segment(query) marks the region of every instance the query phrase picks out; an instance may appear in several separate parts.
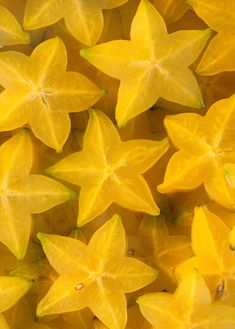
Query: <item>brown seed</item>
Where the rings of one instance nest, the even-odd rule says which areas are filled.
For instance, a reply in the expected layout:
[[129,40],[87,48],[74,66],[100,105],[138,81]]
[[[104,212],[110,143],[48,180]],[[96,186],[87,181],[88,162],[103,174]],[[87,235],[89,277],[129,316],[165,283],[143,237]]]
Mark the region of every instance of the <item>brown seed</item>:
[[216,291],[216,299],[218,299],[222,296],[224,289],[225,286],[223,280],[220,285],[218,287]]
[[133,256],[135,254],[135,250],[133,249],[129,249],[128,248],[127,253],[129,256]]
[[76,291],[80,291],[84,286],[84,284],[80,283],[76,285],[75,288]]

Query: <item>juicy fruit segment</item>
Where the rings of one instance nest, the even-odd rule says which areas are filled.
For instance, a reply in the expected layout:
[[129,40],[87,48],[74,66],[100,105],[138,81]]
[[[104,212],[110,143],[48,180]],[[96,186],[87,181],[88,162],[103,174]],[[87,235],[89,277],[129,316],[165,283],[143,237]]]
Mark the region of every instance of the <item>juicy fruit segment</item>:
[[235,162],[234,153],[234,148],[232,142],[235,133],[234,126],[235,96],[234,95],[227,99],[221,100],[212,105],[204,117],[197,114],[184,113],[166,117],[164,121],[168,134],[174,144],[179,150],[173,155],[168,164],[165,175],[164,182],[158,186],[158,190],[163,193],[169,193],[181,190],[185,191],[193,189],[204,183],[208,196],[220,204],[229,209],[234,210],[235,195],[235,191],[232,185],[230,177],[231,169],[226,172],[226,166],[228,162],[233,164]]
[[154,281],[158,275],[157,271],[136,259],[126,257],[126,239],[123,225],[119,215],[115,215],[94,233],[88,245],[75,239],[53,235],[47,235],[40,232],[38,236],[49,261],[59,274],[59,277],[51,288],[48,293],[39,304],[37,310],[37,315],[40,316],[74,311],[89,307],[102,322],[109,327],[114,328],[124,328],[127,320],[126,309],[126,301],[124,293],[135,291]]
[[[202,277],[194,271],[192,271],[184,276],[179,283],[178,287],[173,295],[166,293],[154,293],[145,295],[139,298],[138,301],[141,311],[148,321],[155,327],[162,329],[167,327],[170,328],[184,329],[193,326],[194,328],[213,327],[216,322],[216,326],[226,326],[230,327],[235,323],[234,308],[226,306],[220,306],[212,302],[210,293]],[[220,317],[216,313],[221,310]]]
[[234,1],[225,1],[213,0],[208,3],[206,0],[189,0],[188,2],[193,8],[199,17],[205,21],[212,29],[218,32],[211,41],[202,58],[197,68],[198,73],[204,75],[213,75],[219,73],[223,71],[235,71],[235,62],[234,58],[235,50],[235,44],[234,40],[235,32],[235,28],[234,15],[235,5]]
[[[235,285],[234,274],[235,224],[234,91],[235,66],[234,59],[234,1],[175,0],[0,0],[0,105],[0,329],[189,329],[229,329],[235,326]],[[52,179],[48,175],[67,182],[68,187]],[[98,110],[88,108],[97,102]]]
[[18,299],[24,295],[31,287],[32,285],[32,281],[29,281],[19,277],[7,277],[1,276],[0,278],[1,298],[0,309],[1,313],[5,311],[14,305]]
[[24,32],[21,27],[19,23],[12,13],[6,8],[5,7],[0,5],[0,46],[6,46],[20,44],[27,44],[30,42],[30,38],[28,34],[29,33]]
[[164,21],[153,5],[147,0],[141,1],[131,25],[131,41],[123,40],[117,40],[95,46],[87,49],[83,49],[79,54],[100,70],[114,78],[121,80],[116,108],[116,119],[119,126],[123,126],[132,118],[150,108],[161,97],[173,102],[199,109],[203,107],[202,97],[196,80],[192,72],[188,68],[196,59],[204,47],[211,33],[210,29],[201,31],[178,31],[168,35]]
[[6,90],[0,94],[0,131],[7,131],[29,124],[35,136],[48,146],[54,148],[57,152],[61,152],[64,144],[69,136],[71,125],[68,112],[78,112],[84,110],[95,103],[103,94],[101,90],[83,75],[75,72],[66,72],[67,60],[67,54],[66,49],[61,39],[57,38],[53,38],[45,41],[35,48],[30,57],[25,56],[21,53],[12,51],[0,53],[0,83]]
[[179,20],[180,16],[181,18],[189,8],[189,7],[185,0],[172,0],[168,1],[160,0],[153,0],[151,1],[159,11],[162,16],[163,16],[165,21],[166,21],[167,25]]
[[[32,287],[33,281],[18,277],[0,276],[0,313],[4,312],[13,306],[22,296],[26,294],[28,290]],[[1,328],[6,329],[10,328],[9,327],[3,315],[1,313],[0,318],[0,324]]]
[[189,237],[185,235],[171,235],[167,226],[166,220],[161,216],[156,217],[146,217],[141,221],[137,235],[137,237],[131,245],[131,250],[139,255],[140,259],[144,259],[146,263],[158,268],[160,273],[159,282],[161,281],[162,290],[171,290],[173,286],[175,288],[176,281],[174,273],[176,267],[184,261],[191,257],[193,254],[191,248],[191,242]]
[[46,177],[41,175],[29,175],[33,164],[34,158],[32,141],[28,130],[23,130],[1,145],[0,150],[1,167],[0,176],[1,193],[0,204],[1,209],[0,218],[1,225],[0,236],[0,241],[7,246],[18,259],[22,259],[25,254],[31,233],[32,223],[31,214],[45,211],[56,205],[66,201],[74,197],[74,192],[61,184]]
[[102,33],[104,23],[103,18],[102,9],[111,9],[120,6],[129,0],[99,0],[95,1],[89,0],[43,0],[39,2],[36,0],[28,0],[26,6],[24,21],[24,27],[28,30],[32,30],[53,24],[60,20],[62,18],[64,18],[66,27],[75,38],[86,45],[91,45],[96,43],[99,39]]
[[195,214],[192,226],[192,248],[195,256],[179,266],[177,270],[180,275],[192,267],[197,269],[201,275],[203,275],[210,289],[212,296],[217,296],[222,284],[222,296],[220,296],[220,300],[225,300],[234,307],[235,303],[231,288],[234,281],[234,260],[235,260],[233,252],[229,245],[230,230],[223,221],[219,217],[212,213],[204,206],[195,209]]
[[[167,138],[161,141],[137,140],[122,142],[115,127],[110,119],[100,111],[95,110],[91,110],[88,124],[84,139],[83,150],[77,153],[74,153],[46,170],[47,174],[81,186],[79,201],[78,226],[82,226],[90,221],[102,213],[114,202],[126,208],[148,213],[154,215],[159,214],[159,209],[155,203],[148,186],[142,175],[147,170],[167,151],[169,145]],[[95,138],[96,144],[93,143]]]

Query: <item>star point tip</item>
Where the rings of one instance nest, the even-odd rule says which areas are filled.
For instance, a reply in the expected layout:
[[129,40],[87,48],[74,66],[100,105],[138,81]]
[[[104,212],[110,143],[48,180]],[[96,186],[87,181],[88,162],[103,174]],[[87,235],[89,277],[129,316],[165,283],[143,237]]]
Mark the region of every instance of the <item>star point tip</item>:
[[89,49],[90,48],[82,48],[82,50],[81,48],[79,52],[81,57],[86,59]]

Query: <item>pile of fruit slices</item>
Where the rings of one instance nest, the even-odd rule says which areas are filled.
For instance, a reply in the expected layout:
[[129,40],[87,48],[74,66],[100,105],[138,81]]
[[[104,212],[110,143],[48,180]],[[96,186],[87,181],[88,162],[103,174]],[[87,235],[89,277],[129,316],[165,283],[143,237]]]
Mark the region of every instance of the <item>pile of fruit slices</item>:
[[235,0],[43,0],[0,0],[0,245],[0,329],[233,329],[235,325]]

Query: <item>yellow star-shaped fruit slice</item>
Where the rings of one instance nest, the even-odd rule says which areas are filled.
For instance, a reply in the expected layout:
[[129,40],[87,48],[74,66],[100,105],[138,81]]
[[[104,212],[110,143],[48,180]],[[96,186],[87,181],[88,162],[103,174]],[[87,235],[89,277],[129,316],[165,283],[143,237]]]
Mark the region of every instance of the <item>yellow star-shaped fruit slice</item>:
[[84,76],[76,72],[66,72],[67,60],[67,54],[66,49],[62,41],[58,38],[53,38],[41,43],[35,48],[30,57],[27,56],[22,53],[13,51],[0,52],[0,83],[5,89],[0,95],[0,131],[5,131],[14,129],[29,124],[35,136],[44,143],[60,152],[70,132],[70,123],[69,112],[78,112],[87,109],[92,105],[102,96],[103,92]]
[[225,207],[234,210],[235,208],[235,190],[232,178],[234,172],[231,168],[231,164],[235,164],[235,149],[233,140],[235,135],[235,94],[229,98],[221,100],[213,104],[204,117],[194,113],[184,113],[170,116],[166,116],[164,123],[168,134],[173,144],[179,151],[174,154],[169,161],[165,175],[164,182],[158,186],[158,190],[163,193],[170,193],[178,191],[187,191],[195,188],[203,184],[210,198]]
[[180,281],[179,285],[174,294],[162,293],[153,293],[147,294],[138,298],[137,303],[139,304],[141,312],[152,325],[154,329],[186,329],[190,328],[201,329],[212,329],[233,328],[235,324],[235,308],[219,304],[220,303],[213,302],[208,288],[203,278],[195,271],[192,271],[184,275],[184,276]]
[[204,0],[186,0],[193,8],[198,16],[205,21],[207,25],[217,32],[213,39],[212,39],[201,60],[197,68],[197,73],[204,75],[213,75],[225,71],[235,71],[235,0],[229,0],[228,1],[212,0],[208,1]]
[[235,306],[234,284],[235,284],[235,255],[232,249],[230,248],[229,243],[230,230],[218,216],[211,212],[204,206],[195,208],[195,213],[192,225],[192,248],[195,256],[192,258],[186,261],[177,268],[176,273],[181,274],[192,268],[196,268],[205,279],[211,291],[212,296],[217,297],[221,300],[231,304],[231,305]]
[[72,154],[46,170],[47,174],[80,186],[78,226],[82,226],[95,218],[102,213],[114,202],[123,207],[136,211],[145,212],[149,214],[155,215],[159,214],[159,209],[155,203],[149,187],[146,182],[142,174],[146,171],[165,153],[168,148],[168,139],[163,139],[162,141],[140,140],[130,140],[123,143],[113,123],[102,111],[90,110],[90,116],[84,139],[83,150]]
[[99,39],[102,33],[104,24],[102,10],[105,9],[111,9],[120,6],[129,0],[51,0],[28,0],[25,8],[24,27],[27,30],[32,30],[53,24],[63,18],[65,22],[66,27],[75,38],[84,44],[89,45],[95,44]]
[[57,205],[75,197],[76,193],[59,183],[42,175],[35,175],[29,174],[33,164],[33,148],[30,134],[24,129],[0,146],[0,161],[1,165],[0,174],[0,241],[7,246],[18,259],[22,259],[25,255],[31,231],[32,221],[31,214],[41,213]]
[[211,33],[210,29],[204,30],[197,30],[180,31],[170,34],[167,33],[167,29],[163,19],[154,6],[147,0],[141,0],[135,16],[132,22],[131,31],[131,40],[116,40],[105,43],[89,48],[80,50],[81,56],[83,57],[96,67],[108,75],[121,81],[118,93],[118,99],[116,109],[116,119],[119,126],[125,125],[130,119],[147,110],[161,97],[170,101],[195,108],[203,108],[203,103],[200,91],[195,77],[189,67],[196,59],[205,45]]
[[0,5],[0,47],[2,46],[6,46],[20,44],[28,44],[30,40],[28,33],[24,32],[21,27],[19,23],[15,17],[8,9],[3,6]]
[[191,247],[191,242],[189,236],[177,235],[170,235],[166,222],[162,215],[157,217],[145,217],[141,222],[137,236],[137,240],[136,242],[138,254],[142,256],[146,261],[148,263],[153,266],[158,268],[161,275],[158,281],[161,280],[165,282],[162,284],[170,284],[175,283],[174,270],[181,263],[189,258],[193,255]]
[[32,280],[28,280],[24,278],[20,277],[0,276],[0,328],[3,329],[10,329],[6,320],[3,314],[2,313],[6,311],[16,304],[19,299],[27,293],[30,288],[31,288],[33,283]]
[[58,272],[59,276],[47,294],[40,302],[37,309],[37,316],[40,317],[51,314],[56,314],[74,311],[89,307],[93,312],[107,327],[115,329],[124,329],[127,321],[126,301],[125,294],[135,291],[147,285],[156,279],[159,272],[140,261],[126,256],[126,238],[124,228],[119,215],[115,215],[109,220],[96,231],[90,240],[88,245],[76,239],[61,236],[39,233],[38,236],[42,244],[45,253],[49,261],[54,268]]

